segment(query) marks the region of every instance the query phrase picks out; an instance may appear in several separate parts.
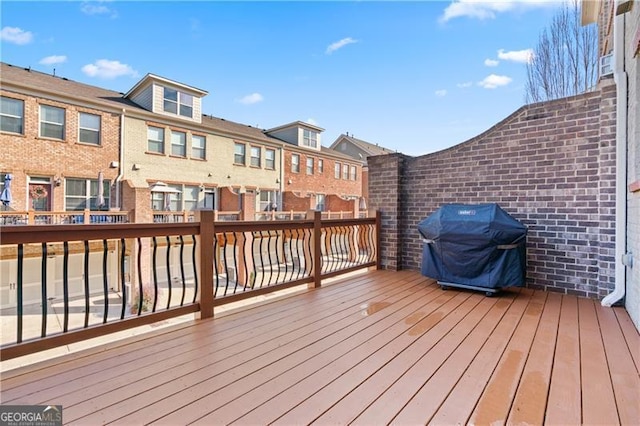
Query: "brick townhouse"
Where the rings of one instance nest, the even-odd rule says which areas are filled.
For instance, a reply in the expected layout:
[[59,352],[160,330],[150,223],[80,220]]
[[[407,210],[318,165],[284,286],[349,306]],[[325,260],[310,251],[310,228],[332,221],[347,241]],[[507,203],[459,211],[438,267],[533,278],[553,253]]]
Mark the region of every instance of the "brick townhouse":
[[[179,212],[206,208],[227,211],[243,211],[246,218],[252,218],[255,211],[269,210],[274,204],[278,210],[350,209],[362,195],[362,163],[322,146],[320,139],[321,128],[300,122],[265,130],[215,117],[202,113],[202,98],[208,94],[205,90],[152,74],[147,74],[125,94],[88,85],[36,71],[2,63],[1,122],[0,183],[11,173],[13,198],[9,208],[16,210],[68,211],[105,209],[131,211],[133,221],[143,222],[155,219],[154,213]],[[102,173],[104,204],[98,205],[98,176]],[[300,171],[293,171],[296,160]]]

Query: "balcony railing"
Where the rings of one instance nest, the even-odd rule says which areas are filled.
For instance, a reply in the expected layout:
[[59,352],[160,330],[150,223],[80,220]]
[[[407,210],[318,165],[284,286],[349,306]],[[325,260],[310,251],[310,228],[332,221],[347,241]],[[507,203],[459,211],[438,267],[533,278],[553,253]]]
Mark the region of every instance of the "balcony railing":
[[52,211],[0,211],[0,226],[23,225],[57,225],[80,224],[104,224],[125,223],[129,223],[129,212],[123,211],[92,211],[88,210],[80,211],[64,211],[60,212]]
[[[211,317],[216,306],[302,284],[317,287],[323,279],[360,269],[379,265],[379,218],[322,220],[320,212],[313,212],[309,219],[294,221],[214,221],[214,211],[200,211],[194,222],[88,225],[81,227],[67,225],[49,226],[16,226],[3,229],[0,253],[3,268],[1,314],[3,333],[0,355],[3,360],[191,313],[198,313],[201,318]],[[51,319],[56,313],[61,321]]]

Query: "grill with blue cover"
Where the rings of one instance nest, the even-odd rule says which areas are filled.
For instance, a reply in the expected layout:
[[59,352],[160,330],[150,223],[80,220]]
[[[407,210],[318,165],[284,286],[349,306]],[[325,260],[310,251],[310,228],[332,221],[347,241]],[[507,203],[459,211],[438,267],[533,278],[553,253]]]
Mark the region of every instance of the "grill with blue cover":
[[511,216],[497,204],[468,205],[464,204],[445,204],[418,224],[418,230],[423,239],[423,256],[421,271],[424,276],[436,279],[442,288],[457,287],[483,291],[489,296],[502,288],[514,286],[524,286],[526,276],[526,226]]

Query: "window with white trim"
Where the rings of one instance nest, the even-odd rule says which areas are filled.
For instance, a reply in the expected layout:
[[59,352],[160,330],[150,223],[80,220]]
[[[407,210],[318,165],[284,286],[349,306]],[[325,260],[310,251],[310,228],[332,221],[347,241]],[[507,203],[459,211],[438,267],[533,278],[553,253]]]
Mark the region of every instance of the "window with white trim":
[[292,154],[291,161],[292,159],[291,168],[291,172],[295,173],[299,173],[300,169],[300,156],[297,154]]
[[334,171],[334,175],[335,179],[340,179],[341,168],[341,164],[338,162],[335,163]]
[[93,210],[108,210],[110,203],[110,181],[105,179],[103,182],[103,191],[104,203],[101,207],[97,205],[98,193],[98,179],[85,179],[65,178],[65,211],[82,211],[86,209]]
[[101,125],[101,117],[98,115],[81,112],[79,114],[79,142],[91,144],[96,145],[100,145]]
[[251,148],[251,152],[250,165],[253,167],[261,167],[261,148],[252,146]]
[[318,172],[319,174],[323,174],[324,170],[324,163],[323,159],[318,159]]
[[313,175],[314,173],[314,158],[310,157],[309,156],[306,160],[306,174],[309,175]]
[[234,164],[241,165],[245,165],[246,155],[246,148],[245,144],[237,143],[235,143],[234,150]]
[[184,198],[184,209],[188,211],[193,211],[197,209],[198,205],[198,198],[200,190],[199,186],[189,186],[185,185],[183,190]]
[[325,211],[325,205],[326,195],[324,194],[317,194],[315,195],[316,201],[316,210],[319,211]]
[[318,132],[306,129],[303,129],[303,145],[308,147],[317,148],[317,144]]
[[349,165],[345,164],[342,167],[342,179],[347,180],[349,177]]
[[276,195],[277,195],[275,191],[268,191],[262,190],[259,195],[259,211],[270,211],[274,210],[275,205],[277,210],[277,200]]
[[186,157],[186,133],[175,131],[171,131],[171,153],[173,156]]
[[267,169],[274,170],[275,168],[275,150],[271,149],[266,149],[265,152],[265,168]]
[[350,179],[355,181],[357,177],[357,170],[356,166],[350,166]]
[[164,129],[156,127],[148,126],[148,151],[151,152],[164,154]]
[[198,135],[192,135],[192,155],[191,153],[192,158],[202,159],[206,159],[206,137]]
[[40,137],[64,140],[65,134],[65,109],[46,105],[40,105]]
[[14,99],[2,96],[0,99],[0,131],[19,134],[23,134],[24,112],[24,103],[22,100]]
[[164,91],[163,107],[164,111],[174,114],[190,118],[193,118],[193,96],[177,90],[166,87],[164,87],[163,93]]

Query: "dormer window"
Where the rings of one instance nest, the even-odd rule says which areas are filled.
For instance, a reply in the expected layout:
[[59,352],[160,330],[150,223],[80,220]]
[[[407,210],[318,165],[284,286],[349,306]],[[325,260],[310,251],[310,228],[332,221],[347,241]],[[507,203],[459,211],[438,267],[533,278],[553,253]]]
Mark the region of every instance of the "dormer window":
[[313,148],[317,148],[317,142],[318,132],[312,131],[304,128],[303,133],[303,145],[306,146]]
[[185,117],[192,118],[193,116],[193,96],[164,86],[164,111],[174,114],[178,114]]

